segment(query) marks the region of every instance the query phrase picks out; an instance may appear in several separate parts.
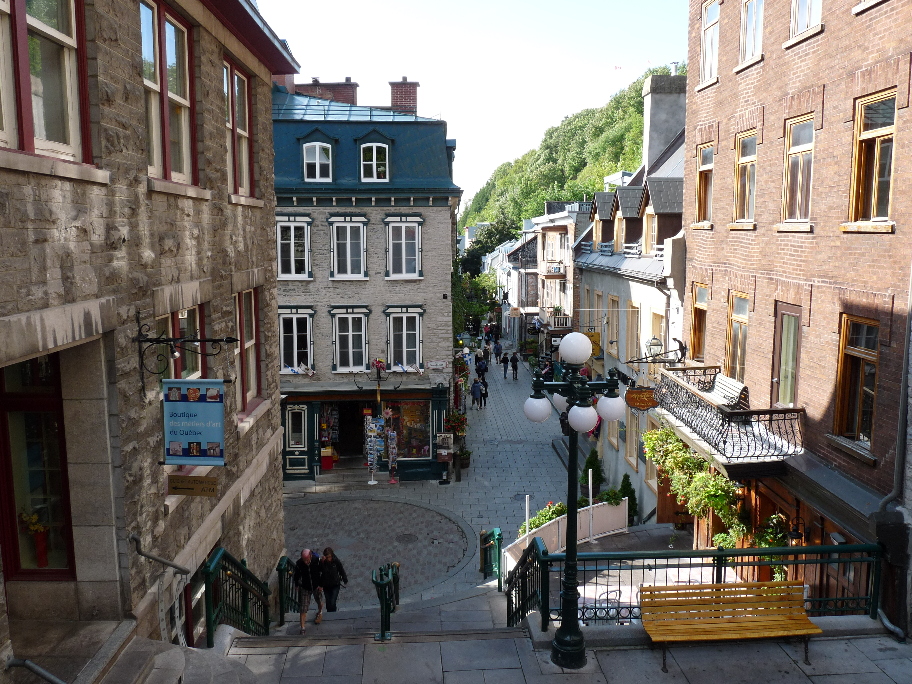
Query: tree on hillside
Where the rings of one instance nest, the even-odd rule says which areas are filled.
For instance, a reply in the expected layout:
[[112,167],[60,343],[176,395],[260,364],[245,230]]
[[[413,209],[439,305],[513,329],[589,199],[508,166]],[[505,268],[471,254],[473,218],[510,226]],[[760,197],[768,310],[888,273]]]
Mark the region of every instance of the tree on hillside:
[[509,220],[505,213],[501,213],[489,225],[479,229],[474,240],[463,256],[460,263],[461,271],[473,277],[481,275],[482,258],[494,250],[497,246],[518,236],[520,231],[517,225]]

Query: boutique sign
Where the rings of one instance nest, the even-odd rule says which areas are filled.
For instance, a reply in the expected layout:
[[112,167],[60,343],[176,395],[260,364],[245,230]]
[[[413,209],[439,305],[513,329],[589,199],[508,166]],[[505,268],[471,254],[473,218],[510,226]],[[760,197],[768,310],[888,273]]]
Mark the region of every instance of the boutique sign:
[[204,380],[163,380],[164,402],[164,447],[166,465],[201,465],[224,466],[224,380]]

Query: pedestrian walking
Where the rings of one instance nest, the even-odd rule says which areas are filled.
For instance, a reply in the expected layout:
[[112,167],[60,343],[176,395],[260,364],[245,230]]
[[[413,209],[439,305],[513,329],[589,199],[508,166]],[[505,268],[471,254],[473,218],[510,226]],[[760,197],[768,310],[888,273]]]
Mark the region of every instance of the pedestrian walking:
[[320,562],[321,582],[325,596],[327,612],[337,612],[337,600],[341,586],[347,585],[348,579],[343,566],[340,560],[335,555],[332,548],[328,547],[324,549]]
[[479,406],[480,408],[481,386],[480,381],[477,376],[470,389],[470,393],[472,397],[472,408]]
[[486,344],[484,348],[482,353],[483,355],[483,359],[486,363],[490,360],[491,356],[491,348],[489,344]]
[[515,351],[510,358],[510,363],[512,370],[514,380],[518,380],[518,373],[519,357]]
[[507,353],[503,353],[502,357],[500,358],[500,362],[503,367],[503,378],[506,379],[507,375],[508,368],[510,361],[509,357]]
[[314,623],[318,624],[322,621],[323,603],[323,596],[321,588],[321,568],[318,557],[309,549],[303,549],[299,560],[295,564],[292,580],[299,593],[300,625],[302,636],[306,631],[306,619],[312,598],[316,600],[317,610]]
[[488,384],[486,380],[481,380],[481,387],[480,402],[481,408],[486,408],[486,404],[488,396]]
[[498,344],[501,336],[500,329],[500,325],[495,323],[493,327],[493,335],[495,344]]
[[484,380],[486,373],[488,369],[487,361],[483,358],[482,358],[476,362],[476,374],[480,380]]
[[503,351],[502,346],[497,340],[493,346],[493,354],[495,359],[499,359]]

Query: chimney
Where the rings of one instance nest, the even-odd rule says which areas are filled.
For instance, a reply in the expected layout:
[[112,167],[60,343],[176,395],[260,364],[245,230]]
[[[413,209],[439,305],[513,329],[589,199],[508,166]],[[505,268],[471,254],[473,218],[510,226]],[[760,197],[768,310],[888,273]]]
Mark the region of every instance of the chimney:
[[295,91],[294,74],[289,74],[285,75],[273,75],[272,78],[273,82],[280,86],[284,86],[289,93],[294,93]]
[[346,77],[345,82],[325,83],[320,82],[319,77],[312,77],[311,83],[307,84],[296,84],[292,92],[302,95],[306,95],[314,97],[348,104],[357,105],[357,91],[359,84],[351,81],[351,77]]
[[662,152],[685,126],[685,113],[686,75],[673,75],[653,74],[646,79],[642,93],[644,100],[644,133],[642,155],[642,162],[648,173],[651,166]]
[[390,82],[391,90],[391,102],[390,109],[397,112],[409,114],[417,114],[417,88],[421,85],[417,82],[412,82],[408,81],[407,77],[403,76],[401,81],[394,82]]

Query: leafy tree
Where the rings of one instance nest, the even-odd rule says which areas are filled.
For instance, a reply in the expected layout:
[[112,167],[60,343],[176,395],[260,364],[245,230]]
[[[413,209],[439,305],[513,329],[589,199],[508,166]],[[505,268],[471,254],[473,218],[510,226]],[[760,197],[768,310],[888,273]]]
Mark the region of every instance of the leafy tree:
[[475,276],[481,275],[482,258],[504,242],[515,239],[520,234],[518,224],[510,220],[502,211],[490,224],[479,229],[474,240],[461,259],[460,265],[463,272]]

